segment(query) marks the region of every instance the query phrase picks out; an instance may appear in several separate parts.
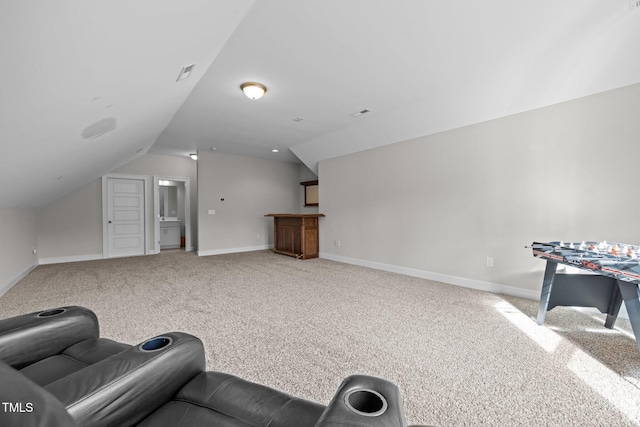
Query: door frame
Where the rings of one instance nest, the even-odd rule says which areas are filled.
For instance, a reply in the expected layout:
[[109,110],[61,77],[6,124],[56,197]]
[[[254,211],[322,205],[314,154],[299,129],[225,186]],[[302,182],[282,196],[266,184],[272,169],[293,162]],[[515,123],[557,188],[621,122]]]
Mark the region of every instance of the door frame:
[[190,252],[194,250],[192,243],[191,226],[191,215],[190,184],[190,177],[185,177],[163,176],[158,175],[153,177],[154,193],[154,212],[153,216],[154,224],[154,242],[152,246],[154,253],[160,253],[160,227],[159,188],[159,181],[163,180],[179,182],[184,182],[185,192],[184,202],[185,220],[185,251]]
[[149,184],[149,176],[137,175],[111,173],[102,176],[102,224],[103,258],[111,258],[109,255],[108,228],[108,209],[109,205],[108,196],[108,179],[122,179],[139,180],[143,181],[144,203],[144,209],[145,211],[143,216],[144,220],[144,255],[150,254],[150,237],[148,215],[150,211]]

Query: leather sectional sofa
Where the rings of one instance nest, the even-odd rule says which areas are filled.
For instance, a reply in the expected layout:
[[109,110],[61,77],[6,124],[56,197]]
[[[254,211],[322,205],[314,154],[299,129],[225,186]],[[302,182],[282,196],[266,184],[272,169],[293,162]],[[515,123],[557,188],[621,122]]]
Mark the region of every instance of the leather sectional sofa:
[[0,426],[89,426],[102,427],[151,426],[246,427],[335,427],[365,426],[406,427],[399,390],[394,384],[380,378],[358,375],[345,379],[332,400],[327,406],[291,396],[276,390],[220,372],[205,372],[205,354],[202,342],[195,336],[178,332],[166,333],[133,346],[100,337],[98,320],[93,312],[85,308],[71,306],[0,320]]

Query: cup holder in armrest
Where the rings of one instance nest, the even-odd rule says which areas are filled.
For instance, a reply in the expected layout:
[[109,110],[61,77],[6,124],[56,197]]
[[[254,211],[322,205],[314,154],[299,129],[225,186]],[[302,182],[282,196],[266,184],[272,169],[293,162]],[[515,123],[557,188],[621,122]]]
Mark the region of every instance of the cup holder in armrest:
[[407,425],[404,415],[400,391],[396,385],[384,379],[365,375],[352,375],[344,380],[314,427],[357,426],[380,427],[406,427]]
[[159,337],[152,338],[140,344],[139,348],[141,351],[148,352],[157,351],[168,346],[172,343],[172,338],[168,337],[161,336]]
[[387,409],[388,405],[386,399],[379,393],[370,389],[355,389],[346,393],[344,397],[344,402],[348,409],[357,414],[363,416],[374,417],[382,415]]
[[49,310],[41,312],[37,314],[37,317],[48,317],[53,316],[64,313],[67,310],[65,309],[52,309],[54,310]]

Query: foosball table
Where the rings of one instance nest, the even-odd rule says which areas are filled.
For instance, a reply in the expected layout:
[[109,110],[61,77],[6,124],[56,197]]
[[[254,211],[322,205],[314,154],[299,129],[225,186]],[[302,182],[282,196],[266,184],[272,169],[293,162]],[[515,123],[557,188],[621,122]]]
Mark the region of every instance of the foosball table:
[[[571,242],[554,241],[544,243],[534,242],[531,247],[534,257],[546,260],[546,265],[536,323],[543,325],[547,311],[559,306],[595,307],[602,313],[607,314],[604,327],[613,328],[623,300],[627,311],[639,350],[640,344],[637,339],[640,335],[640,246],[610,242]],[[559,264],[575,267],[591,274],[555,274]]]

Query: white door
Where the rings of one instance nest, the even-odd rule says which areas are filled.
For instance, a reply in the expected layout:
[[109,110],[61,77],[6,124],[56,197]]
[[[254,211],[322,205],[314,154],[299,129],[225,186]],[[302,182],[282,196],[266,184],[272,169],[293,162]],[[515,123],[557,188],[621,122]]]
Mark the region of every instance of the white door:
[[118,257],[140,255],[145,254],[145,217],[144,180],[132,179],[107,178],[107,197],[108,205],[107,214],[108,228],[107,232],[108,246],[108,257]]

